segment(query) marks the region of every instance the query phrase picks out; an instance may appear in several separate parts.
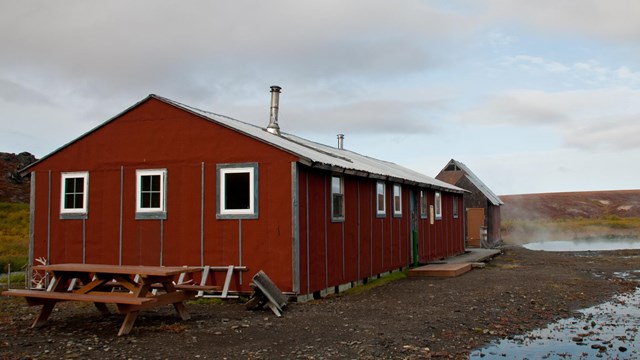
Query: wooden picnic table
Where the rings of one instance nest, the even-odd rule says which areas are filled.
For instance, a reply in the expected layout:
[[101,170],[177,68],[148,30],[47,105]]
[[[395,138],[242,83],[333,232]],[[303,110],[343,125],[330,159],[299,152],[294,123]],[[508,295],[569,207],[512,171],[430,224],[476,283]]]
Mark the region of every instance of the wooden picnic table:
[[[180,317],[185,321],[190,318],[183,301],[196,297],[198,292],[207,286],[189,285],[174,285],[173,280],[175,276],[185,273],[193,273],[202,271],[201,267],[177,267],[85,264],[64,263],[66,264],[40,265],[32,267],[37,271],[45,271],[53,274],[55,283],[46,291],[38,290],[10,290],[2,292],[2,295],[25,297],[29,306],[42,305],[42,309],[34,321],[32,327],[39,326],[46,322],[57,302],[62,301],[73,301],[92,302],[102,314],[110,314],[106,304],[111,303],[116,304],[119,312],[126,315],[117,336],[128,334],[132,328],[138,315],[141,310],[172,304]],[[75,279],[83,284],[78,288],[69,291],[69,283]],[[124,291],[114,291],[115,286],[124,289]],[[153,287],[162,291],[152,291]]]

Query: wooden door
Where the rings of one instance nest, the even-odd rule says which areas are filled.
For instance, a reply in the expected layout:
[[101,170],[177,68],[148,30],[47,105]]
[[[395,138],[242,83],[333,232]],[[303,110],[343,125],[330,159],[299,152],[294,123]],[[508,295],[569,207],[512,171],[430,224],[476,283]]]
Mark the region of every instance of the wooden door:
[[467,226],[468,246],[473,247],[481,247],[481,227],[484,226],[485,221],[485,217],[484,208],[467,208]]

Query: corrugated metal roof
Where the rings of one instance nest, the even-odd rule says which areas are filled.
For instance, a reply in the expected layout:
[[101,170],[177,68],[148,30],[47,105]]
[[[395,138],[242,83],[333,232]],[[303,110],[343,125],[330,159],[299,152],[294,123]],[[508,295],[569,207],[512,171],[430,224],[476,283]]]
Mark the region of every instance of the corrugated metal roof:
[[366,177],[376,178],[405,183],[410,183],[426,187],[460,193],[468,191],[393,163],[368,157],[351,151],[321,144],[284,132],[278,135],[267,132],[266,129],[222,115],[200,109],[157,95],[152,94],[145,98],[109,120],[61,147],[20,171],[24,175],[30,168],[97,130],[143,103],[152,98],[192,113],[205,119],[234,130],[297,156],[300,162],[309,166]]
[[458,161],[452,158],[451,160],[444,169],[448,168],[452,163],[458,168],[464,172],[466,177],[476,186],[493,205],[498,206],[504,204],[500,198],[486,185],[463,163]]
[[456,192],[467,192],[460,188],[388,161],[371,158],[345,149],[340,149],[315,142],[281,131],[281,135],[273,134],[260,127],[225,116],[196,108],[156,95],[149,95],[155,98],[198,115],[221,125],[232,129],[258,140],[269,144],[299,157],[301,162],[310,166],[367,177],[386,179],[399,182],[412,183],[426,187]]

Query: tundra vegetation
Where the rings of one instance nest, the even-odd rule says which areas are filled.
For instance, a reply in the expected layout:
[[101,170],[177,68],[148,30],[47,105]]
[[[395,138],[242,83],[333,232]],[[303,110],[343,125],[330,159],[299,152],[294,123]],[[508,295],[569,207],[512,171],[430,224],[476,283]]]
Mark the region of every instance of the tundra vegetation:
[[10,263],[11,271],[20,271],[24,269],[28,260],[29,219],[29,205],[18,203],[0,203],[0,273],[6,273]]

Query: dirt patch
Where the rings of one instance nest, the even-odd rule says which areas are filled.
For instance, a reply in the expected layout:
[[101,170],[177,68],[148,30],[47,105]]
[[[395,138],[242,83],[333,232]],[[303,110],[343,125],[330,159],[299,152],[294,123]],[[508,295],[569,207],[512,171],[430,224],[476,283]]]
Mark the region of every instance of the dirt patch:
[[471,350],[492,340],[525,332],[561,318],[572,316],[575,310],[602,302],[616,293],[628,292],[636,287],[636,282],[617,278],[615,272],[640,269],[640,251],[624,251],[569,253],[551,253],[530,251],[519,247],[509,247],[483,269],[476,269],[458,278],[438,279],[419,277],[402,279],[358,294],[339,296],[301,304],[290,304],[282,318],[277,318],[269,311],[247,311],[241,303],[207,304],[189,303],[188,308],[193,319],[186,321],[179,320],[171,307],[142,312],[129,336],[115,337],[122,319],[120,315],[102,316],[90,305],[74,304],[59,304],[47,324],[39,329],[28,328],[38,308],[29,308],[22,299],[0,298],[0,359],[39,358],[171,359],[176,358],[218,359],[223,358],[444,358],[465,358]]

